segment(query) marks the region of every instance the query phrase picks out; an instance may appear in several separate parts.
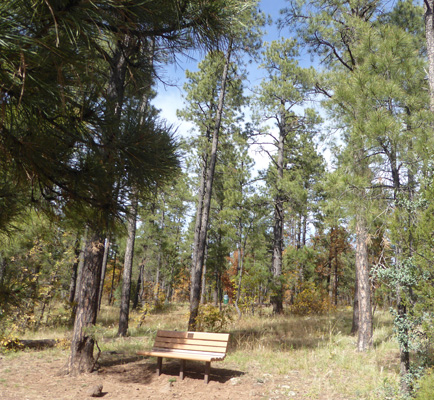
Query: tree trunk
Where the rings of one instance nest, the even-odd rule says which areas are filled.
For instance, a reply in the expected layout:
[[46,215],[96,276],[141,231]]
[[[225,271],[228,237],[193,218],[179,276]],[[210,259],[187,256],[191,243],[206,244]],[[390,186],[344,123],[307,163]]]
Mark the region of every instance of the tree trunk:
[[[194,274],[194,269],[196,265],[198,254],[198,245],[200,238],[202,226],[201,225],[202,221],[203,209],[203,203],[205,194],[206,186],[206,179],[208,168],[208,154],[205,154],[203,158],[201,176],[198,193],[198,197],[196,215],[194,235],[194,246],[192,258],[191,277],[191,284],[193,281]],[[190,292],[190,304],[193,300],[193,289]]]
[[89,228],[87,227],[86,226],[84,234],[81,240],[81,248],[79,258],[78,268],[77,283],[77,287],[76,287],[74,300],[77,304],[78,303],[81,290],[82,274],[83,269],[84,265],[84,258],[87,240],[88,238],[88,232]]
[[110,238],[106,238],[105,241],[104,248],[104,252],[102,266],[101,279],[99,291],[98,302],[98,311],[100,310],[103,291],[104,289],[104,284],[106,273],[108,257],[110,245]]
[[2,287],[4,282],[4,278],[6,274],[6,268],[7,264],[5,259],[0,256],[0,287]]
[[373,327],[372,320],[371,297],[368,257],[368,248],[367,244],[368,240],[368,234],[365,219],[360,215],[356,215],[356,266],[358,278],[359,325],[358,336],[358,342],[357,347],[360,352],[368,350],[372,345],[372,331]]
[[157,257],[158,258],[157,263],[157,268],[155,280],[154,291],[154,304],[157,306],[159,302],[160,284],[160,273],[161,257],[161,253],[160,251]]
[[353,311],[353,318],[352,322],[351,335],[355,335],[358,333],[359,327],[359,309],[358,288],[358,271],[356,267],[355,274],[355,290],[354,294]]
[[76,284],[74,298],[73,302],[74,302],[71,313],[71,322],[75,321],[77,306],[80,300],[81,285],[82,279],[82,274],[84,266],[84,258],[89,228],[86,226],[83,237],[81,239],[81,245],[79,257],[77,276],[76,280]]
[[434,112],[434,20],[433,16],[434,2],[433,0],[425,0],[425,32],[427,49],[428,63],[428,78],[430,94],[430,108],[431,112]]
[[133,310],[137,309],[140,297],[142,285],[143,285],[144,271],[144,263],[143,265],[144,259],[139,267],[139,273],[137,281],[135,294],[134,296],[132,308],[135,309]]
[[238,248],[238,284],[235,302],[235,307],[238,314],[239,319],[241,319],[242,315],[242,314],[239,308],[239,303],[241,296],[242,280],[243,276],[244,264],[244,252],[242,248],[241,250],[241,246],[239,243]]
[[[282,194],[282,190],[278,187],[274,205],[273,245],[272,264],[272,269],[273,283],[272,294],[270,299],[273,309],[273,314],[279,314],[283,313],[283,288],[281,280],[282,268],[283,242],[284,208],[283,207],[284,199]],[[285,119],[282,113],[282,118],[279,135],[277,162],[278,181],[282,182],[283,178],[284,162],[284,152],[285,126]]]
[[114,294],[113,296],[115,281],[116,267],[116,263],[117,253],[115,249],[114,253],[113,266],[112,278],[111,283],[110,293],[108,301],[108,305],[111,305],[114,301]]
[[407,312],[407,308],[401,296],[400,289],[398,286],[397,293],[397,300],[398,304],[397,309],[398,313],[398,317],[400,321],[405,322],[398,329],[399,340],[400,346],[400,366],[401,388],[402,393],[410,393],[410,388],[408,384],[406,379],[405,379],[410,371],[410,355],[408,335],[409,335],[408,329],[405,323],[408,319]]
[[208,252],[208,248],[206,245],[205,252],[204,262],[202,276],[202,281],[201,285],[202,285],[201,291],[200,304],[205,304],[206,302],[206,282],[207,262]]
[[217,159],[217,151],[224,104],[224,100],[226,88],[232,47],[232,43],[230,43],[227,51],[221,83],[221,88],[217,110],[213,135],[209,166],[206,178],[206,186],[203,205],[199,236],[194,246],[194,253],[193,260],[196,262],[192,265],[191,276],[191,292],[190,315],[188,324],[188,328],[191,332],[196,330],[196,320],[199,309],[202,278],[202,273],[204,261],[209,216],[215,167]]
[[128,235],[127,239],[123,273],[122,290],[120,310],[119,326],[117,336],[126,336],[128,329],[129,307],[130,299],[132,270],[134,253],[134,249],[136,230],[136,224],[138,204],[138,199],[136,191],[132,191],[132,201],[129,215],[128,216]]
[[77,238],[75,245],[74,254],[75,252],[75,261],[72,267],[72,272],[71,276],[69,292],[69,296],[68,300],[71,305],[74,301],[77,287],[78,272],[78,268],[80,256],[81,253],[80,248],[81,244],[79,239]]
[[99,232],[92,232],[88,240],[86,241],[84,259],[84,267],[82,271],[81,277],[79,298],[73,332],[71,347],[71,352],[67,367],[67,372],[71,374],[91,372],[96,364],[93,355],[95,340],[89,331],[96,322],[98,307],[98,292],[101,275],[102,261],[104,253],[104,236]]
[[334,279],[334,288],[333,286],[334,294],[334,305],[337,306],[338,304],[338,288],[339,278],[338,271],[339,267],[338,260],[338,256],[336,246],[335,247],[335,260]]

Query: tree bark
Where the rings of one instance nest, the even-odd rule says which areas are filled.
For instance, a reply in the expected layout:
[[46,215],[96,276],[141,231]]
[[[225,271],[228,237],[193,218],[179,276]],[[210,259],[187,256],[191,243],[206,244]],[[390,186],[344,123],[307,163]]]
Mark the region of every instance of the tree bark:
[[120,310],[119,326],[117,336],[126,336],[128,331],[129,306],[130,300],[132,270],[134,253],[134,249],[136,230],[136,223],[138,207],[138,199],[136,191],[132,191],[132,201],[129,215],[128,216],[128,236],[126,246],[123,275],[122,290]]
[[369,264],[368,263],[368,248],[367,244],[368,240],[368,234],[365,220],[363,216],[357,214],[356,219],[356,266],[358,278],[359,325],[357,349],[361,352],[366,351],[372,346],[372,330],[373,328],[372,321],[371,296],[370,291]]
[[68,300],[71,305],[74,301],[77,287],[78,271],[79,260],[81,252],[80,249],[81,244],[79,239],[77,237],[74,250],[75,256],[75,261],[72,267],[72,272],[71,276],[69,292],[69,296]]
[[96,321],[98,308],[98,292],[101,275],[102,261],[104,253],[104,236],[99,232],[92,232],[85,245],[84,266],[81,276],[79,299],[74,326],[71,347],[71,353],[68,361],[67,372],[71,374],[91,372],[96,364],[93,355],[95,340],[90,330]]
[[208,249],[206,245],[205,249],[205,253],[203,269],[202,274],[202,281],[201,286],[202,284],[201,291],[200,304],[205,304],[206,302],[206,281],[207,265]]
[[428,63],[428,78],[430,94],[430,108],[431,112],[434,112],[434,17],[433,19],[434,1],[432,0],[425,0],[425,13],[424,17],[425,23],[425,32],[427,49]]
[[77,286],[75,290],[75,295],[74,300],[77,304],[79,302],[79,298],[81,290],[82,274],[83,269],[84,265],[84,258],[86,246],[86,244],[88,237],[88,232],[89,228],[87,227],[86,226],[84,234],[81,240],[81,246],[79,258],[78,269],[77,282]]
[[228,49],[226,54],[221,83],[221,88],[217,110],[213,135],[209,166],[206,181],[206,186],[201,220],[199,237],[194,249],[195,255],[193,258],[195,262],[192,266],[191,277],[191,292],[190,315],[188,324],[188,328],[191,332],[196,330],[196,320],[199,309],[203,266],[204,262],[207,233],[213,183],[215,167],[217,159],[217,152],[220,128],[222,119],[227,81],[232,48],[232,43],[229,43]]

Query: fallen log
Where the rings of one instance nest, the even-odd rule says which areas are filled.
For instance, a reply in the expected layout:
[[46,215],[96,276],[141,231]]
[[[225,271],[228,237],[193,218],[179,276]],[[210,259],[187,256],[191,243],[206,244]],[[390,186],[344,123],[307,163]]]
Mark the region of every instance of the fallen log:
[[38,340],[19,340],[17,344],[20,348],[37,349],[42,349],[55,347],[58,342],[58,340],[52,339],[42,339]]

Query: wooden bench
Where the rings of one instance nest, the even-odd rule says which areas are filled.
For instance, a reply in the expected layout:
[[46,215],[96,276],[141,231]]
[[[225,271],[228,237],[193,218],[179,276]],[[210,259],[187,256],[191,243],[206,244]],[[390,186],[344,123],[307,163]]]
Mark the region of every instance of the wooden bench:
[[158,330],[156,337],[152,351],[141,351],[137,352],[138,355],[151,356],[157,357],[157,375],[161,374],[163,358],[175,358],[181,360],[180,369],[180,379],[183,380],[186,360],[205,361],[205,374],[204,379],[205,383],[209,383],[210,367],[211,361],[222,361],[225,357],[229,338],[229,334],[225,333],[186,332]]

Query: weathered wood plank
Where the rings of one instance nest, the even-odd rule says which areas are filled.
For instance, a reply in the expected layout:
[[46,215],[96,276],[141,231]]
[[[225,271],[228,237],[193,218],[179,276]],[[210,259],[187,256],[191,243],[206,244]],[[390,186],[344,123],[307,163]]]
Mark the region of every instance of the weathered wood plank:
[[157,337],[172,337],[177,338],[200,339],[209,340],[224,341],[228,342],[229,338],[229,333],[220,333],[198,332],[187,332],[171,331],[159,330],[157,333]]

